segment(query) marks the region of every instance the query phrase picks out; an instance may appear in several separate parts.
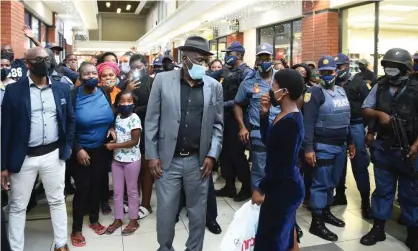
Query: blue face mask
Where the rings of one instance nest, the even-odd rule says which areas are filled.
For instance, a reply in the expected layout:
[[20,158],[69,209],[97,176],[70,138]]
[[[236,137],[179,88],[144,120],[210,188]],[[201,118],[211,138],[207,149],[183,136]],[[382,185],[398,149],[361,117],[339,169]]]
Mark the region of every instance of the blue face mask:
[[339,80],[345,80],[349,73],[349,70],[351,69],[348,68],[344,70],[338,70],[337,72],[337,76]]
[[225,64],[232,66],[234,66],[236,64],[237,58],[236,56],[226,55],[224,59],[225,60]]
[[263,62],[259,64],[257,70],[261,73],[269,72],[273,67],[273,62],[269,61],[271,62]]
[[1,71],[1,81],[7,80],[6,79],[9,74],[10,74],[11,70],[11,69],[6,68],[2,68]]
[[320,76],[321,82],[321,83],[324,87],[328,89],[329,88],[333,86],[335,84],[336,76],[331,75],[327,75],[325,76]]
[[133,104],[129,104],[131,105],[118,105],[118,110],[121,114],[123,116],[127,116],[131,114],[133,110]]
[[83,85],[91,89],[93,89],[97,86],[99,82],[97,78],[88,78],[90,79],[85,79],[82,81]]
[[201,66],[202,65],[194,64],[188,57],[188,59],[193,65],[191,69],[188,68],[187,63],[186,66],[187,67],[190,77],[195,80],[201,80],[205,74],[206,72],[206,71],[205,67]]
[[413,69],[415,72],[418,72],[418,64],[414,64]]
[[221,70],[215,71],[210,72],[208,75],[213,78],[217,80],[218,81],[219,81],[222,75],[223,71],[222,68]]

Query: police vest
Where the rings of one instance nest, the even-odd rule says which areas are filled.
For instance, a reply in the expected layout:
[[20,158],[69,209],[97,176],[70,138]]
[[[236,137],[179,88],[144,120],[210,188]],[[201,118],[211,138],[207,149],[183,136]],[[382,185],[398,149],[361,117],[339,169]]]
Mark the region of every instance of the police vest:
[[347,97],[349,101],[351,113],[351,119],[362,119],[363,117],[361,108],[364,101],[363,97],[362,97],[360,89],[362,85],[366,85],[366,84],[361,76],[359,76],[355,75],[353,79],[348,81],[347,84],[344,84],[343,87],[346,93]]
[[238,89],[240,85],[243,80],[242,73],[249,67],[239,67],[234,71],[223,71],[222,77],[224,78],[223,83],[223,87],[224,101],[228,101],[234,99],[237,93]]
[[[418,135],[416,131],[417,131],[418,127],[418,112],[417,108],[418,94],[418,81],[410,79],[405,80],[401,83],[397,92],[393,95],[391,95],[390,90],[390,85],[385,77],[378,84],[376,95],[376,109],[380,111],[384,112],[390,115],[396,115],[404,120],[404,125],[407,135],[408,139],[411,143],[415,140]],[[388,128],[383,127],[379,127],[379,134],[382,136],[388,136],[392,135],[392,131]]]
[[325,97],[325,101],[320,107],[318,113],[318,118],[315,127],[319,128],[332,129],[336,129],[347,128],[350,124],[350,107],[349,102],[345,93],[344,89],[338,86],[334,86],[334,91],[328,90],[320,86]]

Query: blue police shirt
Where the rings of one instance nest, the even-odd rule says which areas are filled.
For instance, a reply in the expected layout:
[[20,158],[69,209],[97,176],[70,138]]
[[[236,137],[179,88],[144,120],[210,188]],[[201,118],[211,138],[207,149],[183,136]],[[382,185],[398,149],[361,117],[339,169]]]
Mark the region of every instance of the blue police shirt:
[[27,76],[27,69],[24,63],[24,59],[15,59],[11,64],[11,70],[9,76],[8,74],[8,78],[10,78],[16,81],[16,82],[19,81],[20,78]]
[[[274,74],[278,71],[273,70],[273,72],[270,83],[267,83],[260,75],[258,71],[255,71],[249,74],[246,79],[242,82],[239,88],[235,98],[235,102],[239,104],[244,104],[249,102],[248,113],[249,119],[249,123],[254,127],[260,127],[260,105],[261,97],[264,93],[269,92],[272,86],[274,78]],[[270,125],[274,121],[275,117],[279,114],[281,110],[280,107],[273,107],[273,105],[270,109],[269,118]],[[251,134],[251,137],[262,138],[259,132],[256,134]]]
[[[378,84],[376,84],[371,90],[369,94],[365,100],[364,101],[362,106],[363,110],[365,108],[372,108],[372,109],[376,107],[376,97]],[[395,92],[393,87],[390,87],[390,94],[393,96]]]

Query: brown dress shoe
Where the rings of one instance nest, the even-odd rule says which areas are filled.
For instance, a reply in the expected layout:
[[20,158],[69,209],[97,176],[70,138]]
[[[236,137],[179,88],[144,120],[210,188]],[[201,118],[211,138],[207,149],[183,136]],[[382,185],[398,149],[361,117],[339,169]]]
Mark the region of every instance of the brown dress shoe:
[[54,248],[54,251],[70,251],[70,250],[67,245],[67,244],[59,248]]

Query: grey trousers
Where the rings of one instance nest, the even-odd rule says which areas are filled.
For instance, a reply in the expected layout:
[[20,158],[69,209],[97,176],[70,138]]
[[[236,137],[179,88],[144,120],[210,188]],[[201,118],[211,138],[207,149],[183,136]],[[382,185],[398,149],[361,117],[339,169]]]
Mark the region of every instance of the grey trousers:
[[202,251],[205,231],[208,185],[208,179],[204,180],[201,177],[202,173],[198,155],[194,154],[186,157],[174,157],[171,164],[168,168],[163,169],[163,173],[161,178],[155,182],[156,193],[157,197],[157,238],[160,246],[158,251],[175,251],[172,245],[175,233],[175,221],[181,194],[181,187],[184,187],[186,199],[186,205],[189,221],[189,236],[186,245],[187,251]]

